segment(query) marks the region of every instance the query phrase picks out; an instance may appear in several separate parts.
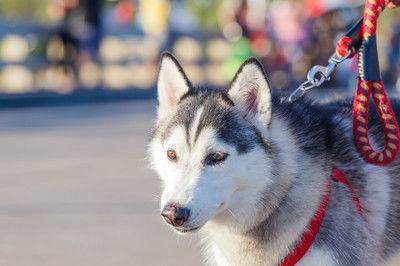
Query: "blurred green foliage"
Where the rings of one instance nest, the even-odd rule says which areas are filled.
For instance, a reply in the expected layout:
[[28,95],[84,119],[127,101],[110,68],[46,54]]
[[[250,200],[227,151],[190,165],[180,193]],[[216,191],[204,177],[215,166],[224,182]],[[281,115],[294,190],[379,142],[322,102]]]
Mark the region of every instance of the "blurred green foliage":
[[218,27],[217,18],[217,13],[216,11],[220,5],[222,1],[223,0],[184,0],[184,2],[187,7],[195,16],[198,20],[200,26],[206,29],[215,29]]
[[16,17],[20,18],[22,17],[36,20],[42,22],[49,20],[46,13],[47,1],[45,0],[0,0],[0,14],[2,17],[9,18]]

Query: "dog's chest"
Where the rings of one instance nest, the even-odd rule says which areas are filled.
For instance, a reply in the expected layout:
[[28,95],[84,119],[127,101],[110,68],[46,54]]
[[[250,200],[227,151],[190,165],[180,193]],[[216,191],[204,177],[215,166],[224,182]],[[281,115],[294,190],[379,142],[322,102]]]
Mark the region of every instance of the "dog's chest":
[[209,240],[210,249],[208,250],[213,254],[210,254],[218,265],[265,265],[265,266],[277,264],[279,259],[273,249],[267,247],[252,237],[244,235],[231,233],[224,230],[217,232],[213,232]]
[[[218,266],[249,265],[257,265],[264,266],[277,265],[281,260],[272,246],[270,247],[257,243],[254,239],[244,236],[223,234],[224,236],[210,242],[211,247],[209,256],[214,258],[213,264],[217,264]],[[321,248],[311,247],[308,253],[299,261],[298,265],[317,266],[321,265],[321,261],[324,261],[324,265],[328,266],[335,265],[334,256],[328,250]]]

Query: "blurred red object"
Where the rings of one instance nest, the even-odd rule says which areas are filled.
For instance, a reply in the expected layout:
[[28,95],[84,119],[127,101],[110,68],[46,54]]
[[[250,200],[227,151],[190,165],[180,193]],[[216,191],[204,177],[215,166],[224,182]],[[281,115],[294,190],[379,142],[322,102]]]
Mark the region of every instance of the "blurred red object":
[[319,16],[325,12],[326,10],[325,5],[320,1],[322,0],[306,0],[304,4],[305,7],[304,10],[307,10],[307,14],[308,16],[313,18]]
[[250,38],[250,48],[253,53],[259,56],[265,56],[268,51],[269,46],[268,45],[268,40],[264,34],[260,32],[253,34]]
[[135,12],[135,7],[133,3],[129,0],[123,0],[116,5],[115,10],[115,16],[118,23],[123,24],[129,24],[132,20],[134,16]]

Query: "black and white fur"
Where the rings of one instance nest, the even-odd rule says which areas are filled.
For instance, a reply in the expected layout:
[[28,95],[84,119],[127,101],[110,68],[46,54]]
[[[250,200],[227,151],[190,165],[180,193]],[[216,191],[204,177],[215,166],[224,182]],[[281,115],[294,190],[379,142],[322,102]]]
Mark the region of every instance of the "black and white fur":
[[[205,238],[205,250],[208,263],[222,265],[276,265],[295,247],[320,203],[333,169],[337,167],[342,171],[359,197],[366,222],[358,214],[349,191],[343,184],[331,181],[331,192],[323,223],[311,247],[298,265],[383,265],[387,259],[400,250],[400,156],[390,166],[382,167],[366,163],[357,151],[352,138],[352,103],[350,99],[322,104],[305,100],[289,104],[282,96],[272,93],[261,65],[254,59],[248,59],[240,68],[228,90],[216,90],[193,88],[177,61],[169,54],[163,54],[158,81],[158,94],[159,102],[157,126],[152,136],[149,147],[151,165],[159,175],[163,185],[161,209],[168,203],[173,202],[190,209],[190,217],[183,226],[174,228],[180,233],[197,229]],[[379,150],[385,144],[379,119],[372,106],[369,118],[369,135],[373,145]],[[208,165],[203,162],[207,155],[216,151],[229,154],[224,161],[216,165]],[[175,149],[178,160],[172,161],[167,158],[167,149]],[[393,100],[392,106],[400,121],[400,104]]]

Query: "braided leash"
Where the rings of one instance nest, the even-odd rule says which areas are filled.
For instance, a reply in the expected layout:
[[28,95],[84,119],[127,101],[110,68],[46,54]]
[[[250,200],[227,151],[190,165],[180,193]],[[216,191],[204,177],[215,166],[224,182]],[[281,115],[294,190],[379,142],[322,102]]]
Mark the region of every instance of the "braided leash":
[[[367,81],[360,78],[358,84],[356,95],[353,106],[353,132],[357,148],[367,162],[379,165],[386,165],[391,163],[395,158],[399,150],[399,131],[396,119],[386,95],[382,81]],[[370,94],[371,94],[382,123],[384,128],[386,144],[384,150],[380,152],[375,151],[371,146],[368,135],[367,117],[369,100]]]
[[[385,165],[389,164],[395,159],[400,147],[399,127],[388,99],[379,73],[379,66],[376,45],[376,27],[378,18],[380,14],[387,5],[388,0],[367,0],[364,11],[364,16],[362,28],[362,42],[359,57],[359,68],[360,76],[353,106],[353,132],[356,146],[358,150],[367,162],[378,165]],[[372,97],[384,129],[386,143],[383,151],[379,152],[375,151],[372,147],[368,135],[368,109],[370,95]],[[336,50],[340,57],[346,54],[351,47],[351,40],[345,36],[339,42]]]

